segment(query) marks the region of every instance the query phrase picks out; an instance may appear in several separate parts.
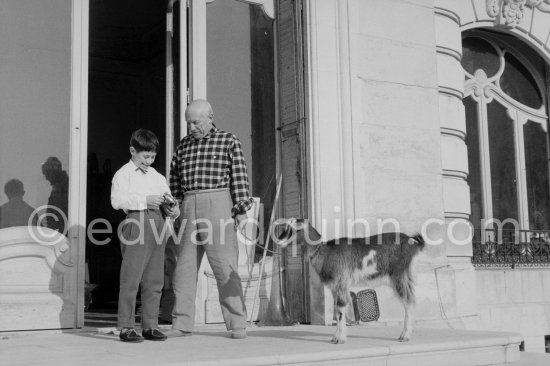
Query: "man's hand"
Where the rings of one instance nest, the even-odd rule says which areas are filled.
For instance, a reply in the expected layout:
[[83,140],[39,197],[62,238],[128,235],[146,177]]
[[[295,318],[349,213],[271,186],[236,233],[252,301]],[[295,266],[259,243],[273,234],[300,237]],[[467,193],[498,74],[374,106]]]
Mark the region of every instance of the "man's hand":
[[235,225],[236,229],[241,230],[242,230],[245,224],[246,224],[246,219],[247,221],[248,217],[246,213],[242,214],[236,214],[235,217]]
[[160,195],[148,195],[150,196],[146,196],[147,208],[150,209],[158,209],[160,205],[164,202],[164,197]]

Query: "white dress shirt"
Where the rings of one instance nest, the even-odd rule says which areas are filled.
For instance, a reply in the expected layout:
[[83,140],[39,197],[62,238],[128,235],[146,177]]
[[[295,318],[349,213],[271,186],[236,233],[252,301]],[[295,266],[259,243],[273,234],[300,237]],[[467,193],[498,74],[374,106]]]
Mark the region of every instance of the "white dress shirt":
[[147,209],[146,197],[149,195],[162,195],[165,193],[170,193],[166,178],[150,166],[146,173],[139,168],[131,160],[119,169],[115,174],[112,181],[111,196],[111,202],[114,209],[123,209],[126,213],[129,210],[143,210]]

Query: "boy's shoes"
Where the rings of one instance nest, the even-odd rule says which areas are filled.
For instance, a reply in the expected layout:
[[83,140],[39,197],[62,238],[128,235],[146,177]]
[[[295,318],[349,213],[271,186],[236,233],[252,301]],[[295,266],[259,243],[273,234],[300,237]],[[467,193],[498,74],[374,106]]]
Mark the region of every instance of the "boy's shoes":
[[145,339],[139,335],[133,328],[123,328],[120,333],[119,337],[121,341],[126,342],[137,343],[141,342]]
[[167,338],[167,336],[157,329],[145,329],[142,331],[142,335],[144,339],[154,341],[165,341]]
[[175,329],[172,328],[172,329],[166,331],[165,334],[166,336],[171,338],[174,337],[180,337],[191,336],[192,334],[192,332]]
[[247,338],[246,328],[240,328],[240,329],[236,329],[232,330],[231,337],[231,338],[236,339],[242,339]]

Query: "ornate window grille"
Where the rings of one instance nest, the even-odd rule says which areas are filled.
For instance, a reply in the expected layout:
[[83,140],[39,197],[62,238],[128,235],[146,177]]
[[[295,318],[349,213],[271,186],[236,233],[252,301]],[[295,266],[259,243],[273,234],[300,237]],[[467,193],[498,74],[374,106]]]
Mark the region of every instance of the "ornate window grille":
[[527,230],[487,229],[483,230],[479,229],[474,231],[473,246],[473,264],[477,267],[514,267],[550,266],[550,231],[534,230]]

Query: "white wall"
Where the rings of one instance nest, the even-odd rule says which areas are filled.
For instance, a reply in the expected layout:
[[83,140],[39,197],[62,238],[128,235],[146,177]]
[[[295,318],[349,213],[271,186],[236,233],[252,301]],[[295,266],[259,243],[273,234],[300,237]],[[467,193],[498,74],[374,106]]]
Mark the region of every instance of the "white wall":
[[[15,178],[23,182],[26,192],[24,199],[34,207],[47,203],[51,188],[40,168],[49,156],[60,158],[64,169],[68,170],[70,148],[78,152],[78,147],[70,146],[71,128],[71,107],[79,108],[81,90],[71,91],[71,76],[72,66],[77,69],[85,63],[80,54],[72,60],[71,43],[75,34],[83,31],[82,19],[77,10],[85,6],[86,1],[56,0],[0,0],[0,181],[1,193],[0,204],[5,201],[4,186],[7,180]],[[33,232],[19,222],[20,226],[0,229],[0,312],[2,316],[0,323],[0,331],[40,329],[75,328],[83,324],[81,297],[83,280],[79,283],[80,264],[84,262],[78,243],[77,228],[73,227],[69,239],[53,230],[45,228]],[[69,224],[78,223],[78,215],[70,215]],[[75,42],[76,47],[82,46],[79,42]],[[73,198],[76,190],[70,192]]]
[[57,156],[67,171],[69,161],[71,62],[71,16],[72,6],[70,0],[20,1],[0,0],[0,68],[0,204],[5,203],[4,185],[9,179],[17,178],[23,182],[26,192],[25,199],[31,206],[36,207],[46,203],[51,190],[50,184],[45,180],[40,168],[49,156]]
[[550,335],[550,268],[540,269],[477,269],[476,274],[477,297],[479,313],[478,329],[515,332],[521,333],[525,342],[525,351],[538,352],[544,352],[544,336]]
[[[438,67],[436,52],[435,13],[433,0],[412,1],[394,0],[381,1],[371,0],[338,1],[334,0],[307,1],[308,47],[310,82],[310,151],[312,194],[311,216],[318,227],[326,221],[325,235],[327,239],[345,235],[346,220],[367,220],[372,234],[381,231],[376,226],[377,219],[395,219],[404,232],[419,232],[428,219],[445,220],[445,211],[443,190]],[[471,265],[461,265],[455,268],[447,267],[446,245],[427,246],[419,261],[417,318],[425,325],[447,324],[475,312],[458,291],[456,282],[474,282]],[[311,282],[312,322],[327,323],[332,322],[332,299],[313,274]],[[403,320],[403,308],[386,286],[377,288],[381,308],[381,322],[398,322]],[[431,225],[426,232],[435,240],[441,238],[444,226]],[[358,236],[366,234],[360,230],[346,234]],[[383,227],[384,232],[392,227]]]

